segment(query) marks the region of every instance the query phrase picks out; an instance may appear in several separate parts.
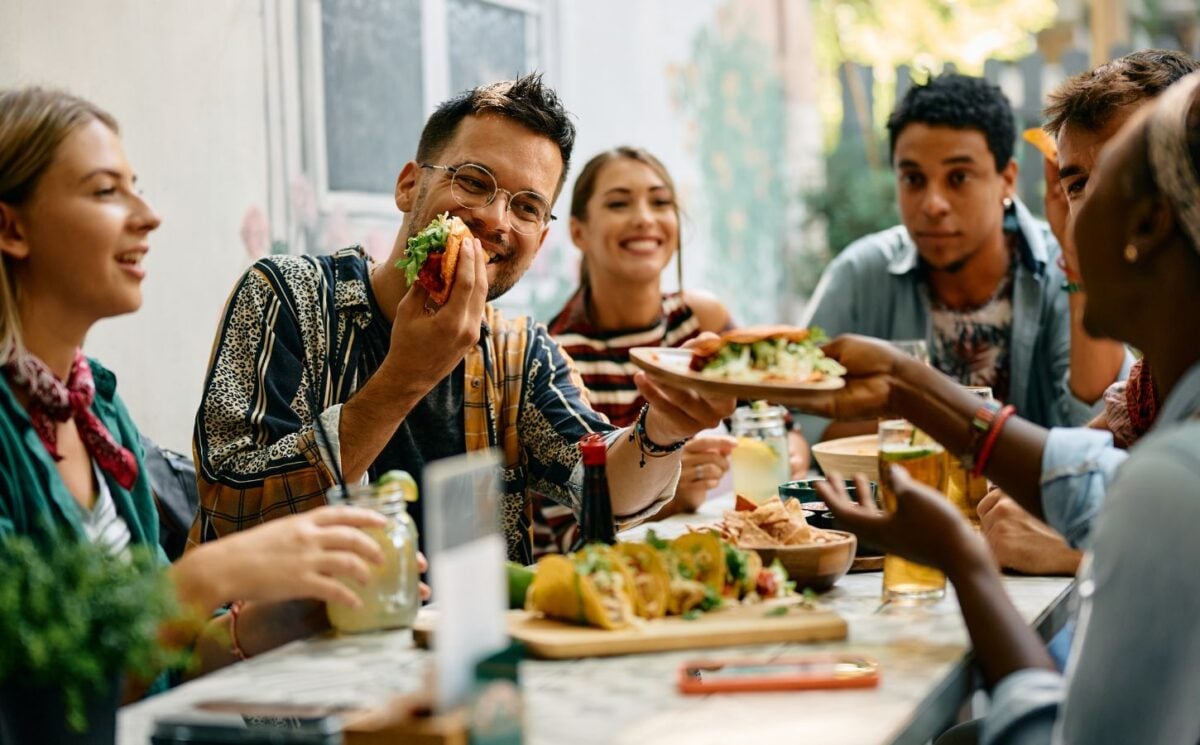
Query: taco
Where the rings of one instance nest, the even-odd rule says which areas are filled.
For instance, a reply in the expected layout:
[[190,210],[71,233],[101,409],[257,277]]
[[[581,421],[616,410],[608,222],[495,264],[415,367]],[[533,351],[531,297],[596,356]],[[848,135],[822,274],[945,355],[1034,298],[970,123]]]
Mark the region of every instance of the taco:
[[428,292],[431,300],[439,306],[445,304],[449,297],[453,283],[460,249],[464,240],[473,237],[468,227],[460,218],[444,213],[437,216],[430,224],[408,239],[405,256],[396,263],[396,267],[404,270],[409,286],[418,281]]
[[635,583],[627,568],[611,547],[600,545],[590,545],[568,556],[547,556],[538,561],[534,579],[528,591],[526,608],[541,613],[547,617],[578,624],[587,624],[606,629],[619,629],[628,626],[634,617],[634,604],[630,594]]
[[721,541],[715,533],[705,531],[689,533],[674,539],[670,545],[677,558],[681,573],[686,578],[696,580],[720,595],[725,586],[726,564]]
[[633,576],[633,595],[636,613],[639,617],[650,619],[659,618],[667,614],[670,586],[670,578],[664,558],[652,547],[643,543],[617,543],[615,549]]
[[691,347],[693,354],[689,368],[707,377],[739,382],[770,382],[815,383],[843,376],[846,371],[837,361],[826,357],[820,345],[827,340],[822,330],[785,326],[759,326],[728,331],[719,337],[702,340]]

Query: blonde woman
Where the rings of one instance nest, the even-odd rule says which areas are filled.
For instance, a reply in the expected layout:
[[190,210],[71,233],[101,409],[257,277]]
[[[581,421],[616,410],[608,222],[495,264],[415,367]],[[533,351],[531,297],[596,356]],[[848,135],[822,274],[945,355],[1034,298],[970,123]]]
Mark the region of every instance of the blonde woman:
[[[117,393],[115,375],[81,352],[88,331],[99,320],[136,311],[142,303],[143,262],[161,218],[142,197],[120,141],[115,119],[95,105],[65,93],[37,88],[0,91],[0,538],[24,534],[43,540],[89,540],[121,553],[134,545],[157,546],[158,520],[142,461],[138,432]],[[357,606],[361,603],[338,576],[365,582],[382,553],[359,528],[380,525],[381,517],[351,508],[327,508],[266,525],[193,550],[168,570],[183,606],[204,616],[233,601],[249,602],[209,624],[226,626],[226,634],[203,634],[196,647],[203,671],[306,632],[312,620],[297,613],[311,608],[277,602],[305,598]]]

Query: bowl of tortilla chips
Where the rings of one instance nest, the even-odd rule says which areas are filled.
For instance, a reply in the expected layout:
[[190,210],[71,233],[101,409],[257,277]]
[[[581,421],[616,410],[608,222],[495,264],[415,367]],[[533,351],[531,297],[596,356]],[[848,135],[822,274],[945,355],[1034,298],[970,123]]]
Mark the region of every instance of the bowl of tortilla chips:
[[725,513],[720,530],[723,537],[738,548],[752,550],[760,556],[766,565],[778,560],[798,589],[826,590],[833,586],[850,568],[856,553],[857,539],[853,534],[841,531],[816,529],[806,523],[801,505],[796,499],[782,500],[776,497],[759,505],[739,497],[735,509]]

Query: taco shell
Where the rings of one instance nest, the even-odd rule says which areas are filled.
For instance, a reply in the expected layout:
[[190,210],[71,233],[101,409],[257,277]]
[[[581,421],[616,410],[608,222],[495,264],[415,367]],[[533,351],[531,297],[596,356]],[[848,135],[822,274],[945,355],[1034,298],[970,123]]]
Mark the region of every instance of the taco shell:
[[719,537],[713,532],[693,532],[674,539],[670,546],[677,559],[681,574],[686,579],[692,579],[712,589],[715,593],[720,594],[724,588],[725,583],[726,567],[723,549]]
[[668,599],[670,591],[670,578],[664,558],[652,547],[643,543],[619,543],[614,547],[624,561],[633,578],[633,595],[635,611],[641,618],[652,619],[659,618],[665,615],[668,609]]

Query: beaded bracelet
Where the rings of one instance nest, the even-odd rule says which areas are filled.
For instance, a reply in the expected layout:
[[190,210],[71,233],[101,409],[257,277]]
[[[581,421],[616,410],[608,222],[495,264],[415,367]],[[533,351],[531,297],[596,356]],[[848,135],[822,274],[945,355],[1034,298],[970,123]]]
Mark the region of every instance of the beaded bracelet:
[[659,445],[649,438],[646,432],[646,420],[650,404],[645,403],[640,411],[634,425],[630,427],[629,441],[637,444],[642,454],[638,467],[645,467],[646,457],[656,458],[665,457],[680,450],[688,441],[688,437],[666,446]]
[[249,658],[249,656],[242,647],[239,641],[237,631],[237,625],[238,617],[243,605],[243,601],[235,601],[229,606],[231,651],[236,658],[243,661]]

